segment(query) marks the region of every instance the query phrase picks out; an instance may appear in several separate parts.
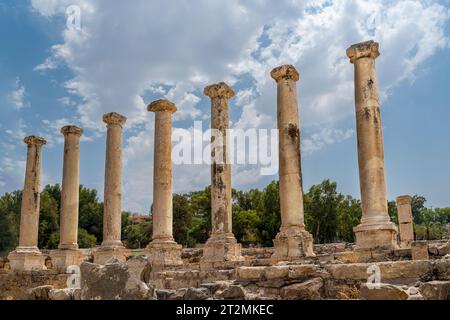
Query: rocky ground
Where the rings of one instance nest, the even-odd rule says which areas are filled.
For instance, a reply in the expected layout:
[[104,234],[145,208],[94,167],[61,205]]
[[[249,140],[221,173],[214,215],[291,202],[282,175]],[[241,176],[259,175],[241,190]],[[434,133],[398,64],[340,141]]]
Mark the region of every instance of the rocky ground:
[[[245,262],[211,267],[200,264],[201,250],[190,249],[183,252],[184,266],[167,270],[157,270],[148,264],[145,255],[132,255],[124,264],[112,259],[104,266],[86,262],[81,263],[79,280],[68,274],[59,274],[53,270],[34,271],[21,273],[13,273],[5,269],[5,262],[0,270],[0,299],[63,300],[109,300],[119,299],[142,300],[181,300],[236,299],[256,300],[277,299],[291,300],[304,299],[377,299],[400,300],[450,300],[450,256],[433,256],[427,260],[412,260],[408,257],[391,255],[394,260],[377,262],[370,261],[363,263],[348,263],[347,246],[337,246],[321,246],[316,257],[308,260],[292,262],[280,262],[274,266],[269,263],[270,249],[247,249]],[[67,279],[73,279],[74,289],[67,288]],[[375,269],[379,278],[368,281]],[[336,256],[345,257],[339,261]]]

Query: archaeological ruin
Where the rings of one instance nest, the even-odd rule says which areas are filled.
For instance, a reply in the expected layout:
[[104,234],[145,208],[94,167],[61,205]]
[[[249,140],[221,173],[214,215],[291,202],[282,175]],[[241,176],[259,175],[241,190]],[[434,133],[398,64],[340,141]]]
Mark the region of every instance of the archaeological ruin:
[[126,122],[126,117],[115,112],[102,116],[107,128],[104,190],[103,239],[101,246],[93,248],[79,248],[77,241],[78,226],[80,139],[84,130],[75,126],[66,126],[61,129],[64,139],[64,156],[61,197],[60,242],[57,250],[42,251],[37,247],[39,219],[41,166],[45,138],[30,136],[24,139],[28,149],[21,211],[19,245],[6,257],[0,260],[0,299],[90,300],[95,299],[142,299],[181,300],[224,299],[382,299],[403,300],[450,299],[450,240],[414,241],[410,195],[398,196],[398,227],[388,215],[381,115],[375,60],[380,55],[378,42],[368,41],[349,46],[346,53],[354,69],[355,109],[362,216],[360,223],[354,229],[357,243],[314,244],[312,235],[305,229],[300,142],[300,127],[297,94],[298,70],[292,65],[283,65],[273,69],[270,75],[276,83],[277,97],[277,127],[279,131],[279,175],[281,227],[273,242],[273,248],[245,248],[236,240],[232,229],[231,166],[229,162],[227,129],[229,125],[228,103],[235,93],[224,81],[207,86],[203,93],[211,99],[211,128],[221,131],[223,139],[219,144],[212,136],[211,161],[211,215],[212,227],[209,238],[201,248],[183,248],[173,238],[172,186],[177,177],[172,177],[172,118],[178,107],[168,100],[158,100],[149,104],[148,111],[155,113],[153,197],[153,235],[149,246],[139,250],[126,248],[121,241],[122,128]]

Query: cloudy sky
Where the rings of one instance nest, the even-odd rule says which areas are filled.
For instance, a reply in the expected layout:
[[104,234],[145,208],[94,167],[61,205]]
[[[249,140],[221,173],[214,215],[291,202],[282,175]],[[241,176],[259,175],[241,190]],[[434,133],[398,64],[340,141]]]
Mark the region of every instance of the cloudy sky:
[[[372,39],[379,42],[381,56],[376,60],[381,98],[388,196],[391,200],[401,194],[422,194],[433,207],[450,206],[450,25],[450,1],[316,0],[305,1],[289,0],[216,1],[198,0],[161,1],[59,0],[0,0],[0,193],[22,188],[27,150],[22,140],[25,135],[37,134],[47,138],[43,159],[43,184],[61,182],[63,138],[58,129],[64,125],[75,124],[85,129],[81,147],[81,184],[98,189],[102,197],[105,153],[105,127],[101,120],[102,114],[115,111],[129,117],[124,132],[123,208],[137,212],[148,212],[152,201],[152,186],[154,115],[146,111],[146,105],[153,100],[167,97],[178,106],[173,127],[191,129],[196,121],[202,120],[205,131],[210,125],[210,101],[202,93],[205,85],[225,80],[237,95],[230,102],[231,126],[235,128],[276,128],[276,87],[269,74],[272,68],[287,63],[295,65],[300,74],[298,89],[301,124],[304,187],[308,188],[326,178],[337,180],[339,191],[359,197],[359,191],[353,93],[353,68],[344,52],[350,44]],[[175,165],[174,170],[174,192],[186,192],[199,189],[209,184],[209,167],[204,165]],[[257,165],[233,166],[233,187],[246,190],[255,187],[262,187],[278,176],[261,176]],[[81,10],[81,29],[67,28],[66,8],[76,4]]]

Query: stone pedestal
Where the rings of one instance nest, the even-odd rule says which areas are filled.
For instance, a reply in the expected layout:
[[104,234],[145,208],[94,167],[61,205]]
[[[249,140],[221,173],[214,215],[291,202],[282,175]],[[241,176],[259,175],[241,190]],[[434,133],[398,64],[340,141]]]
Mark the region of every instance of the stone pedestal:
[[397,249],[397,227],[390,220],[387,208],[386,187],[384,167],[384,157],[381,118],[377,79],[375,65],[375,59],[379,56],[378,43],[370,41],[353,45],[347,49],[347,55],[355,67],[355,100],[358,154],[359,171],[362,211],[361,224],[354,228],[356,239],[356,249]]
[[74,265],[79,266],[87,257],[79,250],[73,250],[67,249],[65,250],[52,250],[50,253],[51,260],[52,262],[53,268],[61,272],[66,272],[67,267]]
[[411,205],[412,197],[408,195],[404,195],[406,196],[401,196],[397,197],[397,208],[398,214],[399,232],[400,248],[411,248],[411,244],[414,240],[413,222],[412,211]]
[[296,83],[299,79],[299,74],[293,65],[283,65],[272,70],[271,77],[277,82],[277,123],[279,131],[279,175],[281,226],[280,231],[274,240],[274,253],[271,258],[274,260],[293,260],[304,257],[314,256],[313,249],[313,239],[310,233],[305,229],[303,199],[300,146],[300,130],[297,97]]
[[313,238],[311,234],[304,229],[300,228],[295,228],[291,227],[278,233],[273,241],[274,245],[274,252],[271,258],[273,260],[293,260],[304,257],[308,257],[315,256],[313,249]]
[[45,264],[45,256],[40,252],[38,248],[33,249],[28,247],[24,248],[17,247],[16,250],[11,252],[8,256],[9,263],[12,271],[23,271],[42,270],[46,269]]
[[413,241],[411,244],[411,250],[412,260],[429,260],[428,244],[427,241]]
[[103,228],[103,240],[100,249],[94,253],[94,262],[100,264],[112,258],[116,258],[120,261],[124,261],[123,251],[124,247],[121,241],[121,217],[122,219],[121,198],[122,146],[122,128],[127,118],[117,113],[114,112],[103,115],[103,121],[107,126],[106,156],[105,165],[104,205]]
[[162,267],[183,265],[183,263],[181,258],[182,246],[176,243],[175,241],[153,240],[146,248],[148,260],[153,266],[162,266]]
[[243,260],[241,253],[241,245],[238,244],[232,232],[232,209],[231,186],[231,167],[229,159],[228,142],[228,134],[227,130],[229,126],[228,101],[235,94],[226,83],[222,82],[205,87],[204,94],[211,98],[211,128],[213,131],[211,139],[211,213],[212,230],[211,234],[204,247],[202,261],[207,263],[211,262],[230,261],[238,261]]
[[45,258],[39,250],[37,246],[38,242],[39,214],[40,208],[40,180],[41,170],[42,146],[47,142],[42,137],[30,136],[23,140],[28,145],[25,178],[21,207],[20,229],[19,240],[19,246],[7,256],[13,271],[21,271],[40,270],[45,269]]
[[125,262],[126,260],[127,254],[127,250],[126,248],[122,246],[122,247],[117,246],[107,247],[102,246],[94,250],[93,253],[94,259],[94,263],[103,265],[107,263],[109,261],[113,259],[117,259],[120,262]]
[[172,148],[171,138],[172,128],[172,114],[177,110],[175,105],[167,100],[158,100],[151,103],[148,107],[148,111],[155,112],[155,133],[154,156],[153,210],[153,234],[152,241],[146,248],[148,260],[153,266],[158,266],[162,267],[180,265],[182,264],[181,253],[182,246],[177,244],[174,240],[173,235],[172,171],[172,160],[171,156]]

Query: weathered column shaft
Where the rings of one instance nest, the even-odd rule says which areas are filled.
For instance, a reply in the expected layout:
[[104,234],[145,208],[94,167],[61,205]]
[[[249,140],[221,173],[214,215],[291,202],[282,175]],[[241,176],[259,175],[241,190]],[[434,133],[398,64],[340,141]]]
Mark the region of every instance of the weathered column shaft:
[[378,43],[371,41],[356,44],[347,49],[347,55],[355,67],[355,104],[359,170],[362,212],[361,224],[355,228],[358,247],[367,248],[380,246],[395,247],[396,227],[390,221],[387,208],[386,186],[384,166],[384,155],[379,96],[375,65],[375,59],[379,56]]
[[414,240],[413,222],[411,202],[412,202],[412,196],[407,195],[397,197],[397,204],[398,220],[399,228],[400,246],[404,248],[410,248],[411,244]]
[[155,134],[154,157],[154,170],[153,193],[153,239],[169,240],[173,240],[172,185],[172,161],[171,156],[172,146],[171,142],[172,126],[172,111],[155,111]]
[[293,65],[283,65],[272,70],[271,77],[277,82],[277,122],[279,133],[279,186],[281,221],[281,226],[280,231],[274,240],[274,253],[271,259],[278,260],[287,260],[296,259],[307,256],[313,256],[313,237],[305,230],[304,219],[304,212],[302,182],[300,146],[300,131],[296,83],[299,79],[299,74]]
[[242,260],[241,251],[241,246],[237,241],[232,232],[232,205],[231,182],[231,165],[229,160],[228,145],[228,130],[229,126],[228,103],[229,99],[235,95],[233,91],[225,82],[206,86],[203,93],[211,99],[211,206],[211,217],[212,227],[211,234],[203,249],[202,263],[207,267],[210,262],[231,261],[235,261]]
[[121,182],[122,160],[122,126],[126,121],[125,117],[114,112],[104,115],[103,120],[107,125],[106,159],[105,166],[104,204],[103,233],[103,239],[102,246],[109,247],[119,247],[123,246],[121,239]]
[[64,145],[63,173],[61,193],[60,233],[60,238],[59,249],[77,249],[78,225],[79,195],[79,170],[80,148],[80,138],[84,130],[74,126],[64,126],[61,130],[65,140]]
[[40,201],[40,188],[41,166],[41,159],[42,147],[46,142],[43,138],[32,136],[24,138],[24,142],[28,145],[26,167],[25,181],[22,198],[20,228],[19,247],[30,248],[37,250],[39,221]]
[[211,96],[211,129],[216,130],[217,136],[213,131],[211,139],[211,199],[212,221],[212,233],[232,233],[232,209],[231,176],[231,166],[228,160],[228,134],[227,130],[229,126],[228,101],[234,94],[232,91],[225,91],[224,94],[216,94],[218,89],[214,89],[217,91],[210,92]]
[[304,228],[304,213],[301,169],[300,140],[299,118],[297,96],[296,82],[299,78],[298,74],[293,66],[283,66],[273,70],[272,75],[277,82],[277,108],[279,136],[279,173],[280,205],[282,229],[297,226]]

